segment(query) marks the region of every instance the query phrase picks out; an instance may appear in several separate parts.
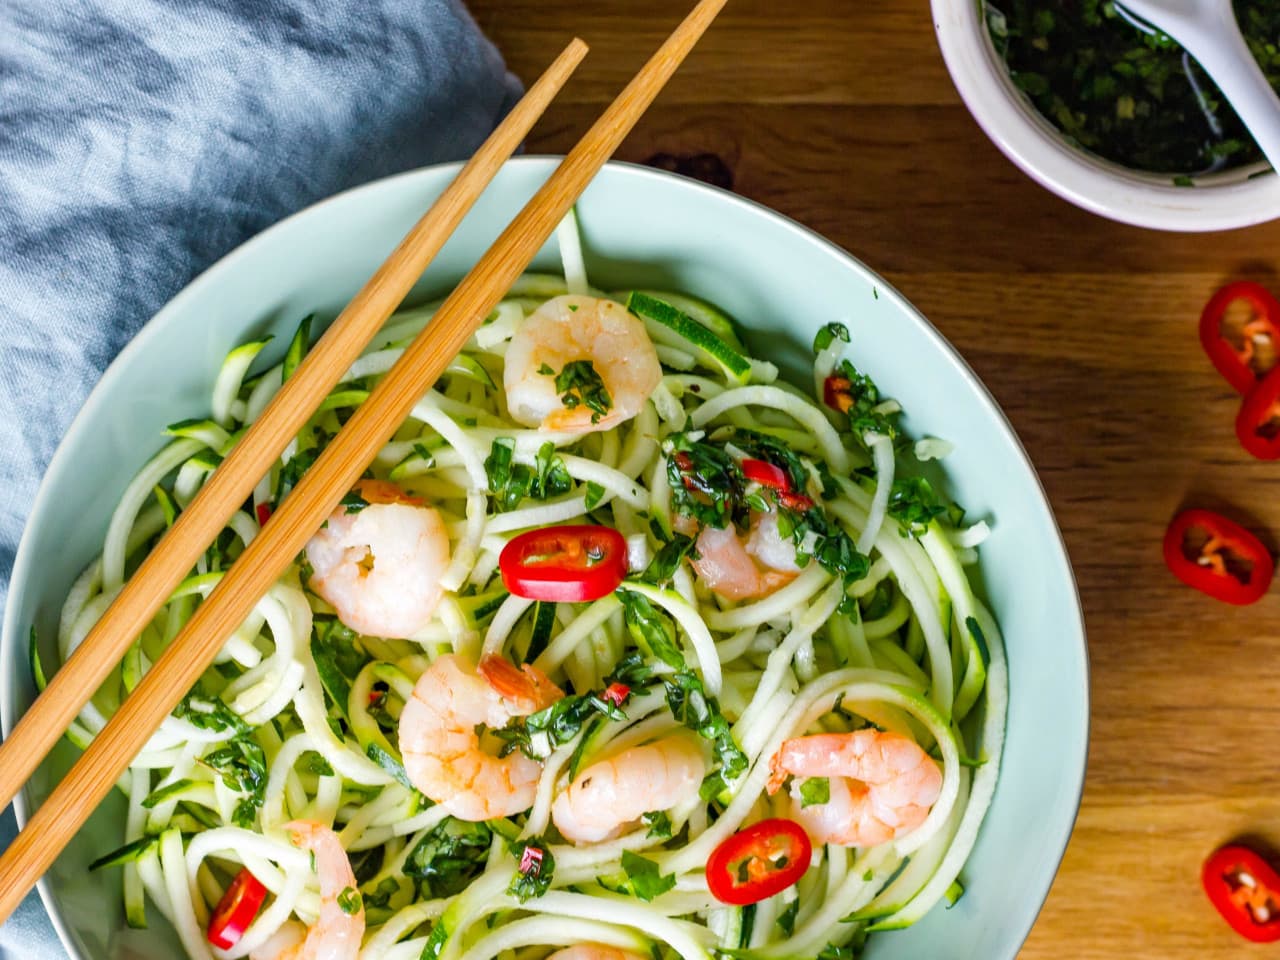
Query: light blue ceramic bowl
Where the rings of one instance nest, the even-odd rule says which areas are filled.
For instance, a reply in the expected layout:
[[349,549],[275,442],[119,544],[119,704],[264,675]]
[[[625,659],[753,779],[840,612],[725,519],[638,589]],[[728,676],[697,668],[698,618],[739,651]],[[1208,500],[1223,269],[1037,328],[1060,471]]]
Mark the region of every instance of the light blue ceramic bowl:
[[[758,205],[688,180],[645,168],[614,164],[604,170],[578,205],[591,279],[596,285],[669,287],[694,292],[719,304],[743,322],[756,354],[777,360],[794,378],[804,371],[814,333],[821,324],[840,319],[852,328],[854,360],[907,409],[907,431],[947,438],[956,446],[945,462],[951,492],[973,517],[989,518],[995,531],[981,549],[981,583],[1007,638],[1011,693],[1007,745],[998,789],[964,876],[966,895],[952,910],[937,910],[910,930],[876,935],[867,954],[873,960],[904,958],[1012,960],[1033,924],[1065,848],[1078,806],[1087,752],[1088,698],[1086,649],[1077,593],[1062,541],[1031,464],[1004,416],[970,369],[920,314],[870,269],[822,238]],[[165,424],[207,413],[212,382],[224,354],[240,342],[273,333],[281,351],[301,314],[335,315],[455,173],[448,165],[405,174],[339,195],[266,231],[204,273],[159,313],[107,371],[64,440],[44,480],[18,553],[0,648],[0,692],[5,733],[34,699],[24,649],[31,625],[51,637],[68,586],[99,550],[110,512],[135,469],[157,450]],[[78,960],[173,960],[182,950],[158,917],[149,931],[126,931],[113,873],[87,874],[89,860],[118,844],[124,803],[113,795],[43,880],[39,889],[68,950]],[[551,158],[523,158],[508,165],[422,280],[420,297],[446,290],[461,277],[554,167]],[[17,803],[20,822],[41,802],[74,755],[65,744],[42,768]],[[559,258],[548,246],[534,266],[555,270]]]

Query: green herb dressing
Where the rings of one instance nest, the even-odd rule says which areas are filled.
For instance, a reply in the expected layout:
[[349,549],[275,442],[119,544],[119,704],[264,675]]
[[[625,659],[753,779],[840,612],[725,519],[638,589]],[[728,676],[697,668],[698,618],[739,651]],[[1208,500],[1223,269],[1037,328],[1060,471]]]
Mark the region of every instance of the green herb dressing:
[[[1186,176],[1237,167],[1263,159],[1245,127],[1198,64],[1164,33],[1145,33],[1118,13],[1112,0],[997,0],[985,4],[987,24],[997,53],[1004,59],[1014,83],[1025,93],[1041,114],[1076,144],[1100,156],[1132,168],[1175,175],[1176,182],[1189,183]],[[1280,90],[1280,0],[1235,0],[1235,12],[1252,51],[1273,86]]]

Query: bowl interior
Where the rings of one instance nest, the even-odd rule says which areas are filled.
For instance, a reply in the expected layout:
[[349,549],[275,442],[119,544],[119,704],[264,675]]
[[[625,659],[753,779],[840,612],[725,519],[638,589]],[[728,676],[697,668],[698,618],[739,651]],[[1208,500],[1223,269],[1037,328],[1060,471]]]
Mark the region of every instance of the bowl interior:
[[[1088,681],[1083,629],[1075,586],[1061,540],[1036,477],[1007,421],[973,374],[937,332],[894,290],[859,262],[807,230],[755,204],[691,181],[643,168],[612,163],[594,182],[578,206],[593,284],[673,286],[717,302],[744,323],[755,352],[802,372],[817,327],[841,319],[853,331],[852,357],[908,412],[904,424],[912,434],[945,437],[956,445],[945,463],[949,490],[974,518],[988,518],[995,531],[981,549],[981,580],[1007,640],[1011,693],[1007,746],[999,787],[964,877],[967,894],[950,911],[937,910],[912,929],[874,936],[868,957],[1015,957],[1043,902],[1072,827],[1082,785],[1088,733]],[[134,470],[158,449],[165,424],[207,412],[212,381],[225,351],[246,339],[275,334],[278,356],[303,313],[333,317],[452,176],[453,166],[419,170],[340,195],[275,226],[221,261],[166,306],[112,365],[75,421],[46,474],[18,553],[0,645],[0,719],[6,733],[34,698],[25,647],[31,627],[52,638],[67,587],[99,550],[109,514]],[[42,881],[41,893],[72,956],[88,960],[168,960],[181,950],[157,914],[151,931],[125,931],[115,875],[86,873],[87,862],[119,843],[124,803],[113,794]],[[421,281],[418,295],[444,291],[464,273],[553,168],[550,158],[523,158],[508,165]],[[18,802],[19,821],[45,798],[75,752],[64,745],[41,769]],[[558,254],[548,245],[534,267],[557,269]]]

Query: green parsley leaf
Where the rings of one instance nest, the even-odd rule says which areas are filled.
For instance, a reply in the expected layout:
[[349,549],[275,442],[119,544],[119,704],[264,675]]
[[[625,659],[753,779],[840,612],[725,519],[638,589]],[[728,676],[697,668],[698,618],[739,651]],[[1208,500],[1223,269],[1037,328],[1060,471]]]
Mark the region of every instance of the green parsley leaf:
[[585,500],[585,509],[589,511],[595,508],[602,500],[606,491],[602,485],[594,482],[588,482],[586,487]]
[[844,343],[849,343],[851,338],[848,329],[844,324],[837,322],[831,322],[822,327],[816,335],[813,345],[814,354],[820,353],[830,347],[833,342],[838,339]]
[[251,729],[240,716],[233,711],[219,698],[208,693],[202,684],[198,683],[179,703],[172,715],[177,718],[184,719],[197,728],[218,732],[231,729],[241,736],[249,734]]
[[643,823],[649,827],[645,837],[667,839],[672,836],[672,825],[669,815],[664,811],[652,811],[642,815],[641,819]]
[[233,812],[233,821],[238,826],[248,828],[253,827],[257,812],[263,802],[268,773],[265,754],[261,746],[246,737],[239,737],[204,756],[198,762],[219,773],[225,787],[247,795],[239,801]]
[[661,547],[640,575],[640,580],[657,585],[662,585],[671,579],[686,555],[693,551],[694,541],[690,538],[680,534],[675,534],[672,539]]
[[830,786],[829,779],[824,777],[816,777],[805,780],[800,786],[801,804],[802,809],[809,806],[828,803],[830,799]]
[[668,616],[643,595],[630,590],[620,589],[617,594],[623,604],[625,625],[639,647],[649,655],[656,657],[671,667],[680,669],[685,668],[686,662],[677,644],[674,629]]
[[346,508],[345,513],[350,514],[358,513],[369,505],[369,501],[364,498],[356,491],[352,490],[345,495],[339,503]]
[[661,874],[658,864],[629,850],[624,850],[621,859],[621,865],[628,878],[628,885],[632,894],[647,903],[675,886],[675,874]]
[[934,519],[948,513],[948,507],[937,494],[930,483],[922,477],[909,477],[895,480],[891,489],[888,508],[888,512],[902,523],[913,534],[921,534]]
[[344,914],[351,916],[357,914],[362,909],[363,903],[360,893],[353,887],[347,886],[338,895],[336,899],[337,904]]

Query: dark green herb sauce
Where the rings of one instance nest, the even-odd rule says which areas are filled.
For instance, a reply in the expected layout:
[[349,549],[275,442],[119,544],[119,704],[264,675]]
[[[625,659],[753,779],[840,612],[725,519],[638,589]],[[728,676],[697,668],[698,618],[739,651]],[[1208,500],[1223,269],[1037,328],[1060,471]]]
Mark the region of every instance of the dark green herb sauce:
[[[998,53],[1005,58],[1012,80],[1025,92],[1042,115],[1078,145],[1102,157],[1141,170],[1185,176],[1236,167],[1263,159],[1260,152],[1237,116],[1196,62],[1165,34],[1143,32],[1119,14],[1111,0],[987,0],[987,24]],[[1275,88],[1280,89],[1280,0],[1235,0],[1236,15],[1254,55]]]

